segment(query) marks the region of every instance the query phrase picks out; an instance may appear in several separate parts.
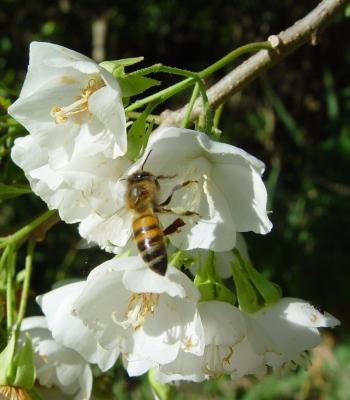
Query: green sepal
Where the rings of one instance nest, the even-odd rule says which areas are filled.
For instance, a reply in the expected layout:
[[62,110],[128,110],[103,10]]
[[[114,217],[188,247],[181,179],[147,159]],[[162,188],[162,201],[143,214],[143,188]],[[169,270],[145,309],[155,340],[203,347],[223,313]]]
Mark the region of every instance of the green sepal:
[[30,185],[8,185],[1,183],[0,184],[0,200],[4,200],[17,197],[24,194],[28,194],[32,193],[32,191],[29,186]]
[[146,125],[146,120],[151,110],[151,106],[149,104],[137,120],[135,120],[128,132],[127,138],[128,144],[127,149],[127,156],[130,160],[135,161],[138,157],[141,151],[146,144],[149,136],[150,132]]
[[245,273],[241,268],[239,264],[235,262],[231,264],[233,277],[236,288],[236,291],[239,305],[242,310],[251,313],[258,311],[261,307],[259,304],[257,292],[256,291],[251,283]]
[[156,398],[160,400],[167,400],[170,398],[171,394],[171,389],[170,385],[160,383],[155,377],[155,369],[150,369],[147,374],[149,383],[154,393]]
[[117,77],[120,88],[121,86],[122,97],[125,98],[131,97],[142,93],[148,89],[152,87],[160,85],[160,81],[151,78],[138,75],[125,75]]
[[15,335],[12,335],[12,336],[4,349],[0,354],[0,386],[3,385],[7,385],[12,383],[9,374],[12,369],[12,365],[14,356],[15,346],[16,342]]
[[189,252],[178,250],[169,257],[169,264],[171,264],[176,268],[182,268],[189,269],[193,264],[195,260],[194,259],[190,254]]
[[282,292],[280,287],[274,283],[269,281],[264,275],[259,272],[252,266],[250,262],[246,261],[244,263],[244,268],[248,275],[251,281],[257,290],[264,300],[266,305],[277,302],[282,296]]
[[130,58],[118,60],[110,61],[105,61],[100,64],[103,68],[110,72],[117,79],[121,89],[123,100],[128,99],[128,98],[142,93],[151,87],[160,85],[160,81],[140,75],[135,74],[125,74],[125,67],[141,62],[145,58],[141,57],[136,57],[134,58]]
[[209,250],[208,256],[204,264],[198,268],[194,281],[195,286],[197,287],[200,293],[200,301],[205,301],[216,300],[226,302],[231,304],[235,304],[236,298],[233,292],[225,286],[221,278],[218,274],[215,267],[215,253]]
[[34,384],[36,375],[35,370],[33,353],[31,340],[30,340],[29,336],[26,336],[24,344],[20,351],[16,354],[14,358],[15,370],[15,376],[12,385],[24,388],[28,390],[32,388]]
[[196,274],[195,280],[196,282],[196,278],[198,284],[202,282],[203,283],[207,281],[215,282],[219,283],[223,283],[223,282],[216,270],[215,263],[216,262],[215,258],[215,254],[213,251],[209,251],[208,256],[204,264],[198,270]]
[[200,302],[207,301],[216,300],[226,302],[234,305],[236,301],[236,298],[233,292],[224,285],[220,283],[208,281],[203,283],[197,284],[196,286],[200,293]]
[[139,57],[127,58],[123,59],[106,61],[101,62],[99,65],[114,75],[115,74],[115,70],[128,66],[130,66],[143,61],[145,57],[141,56]]

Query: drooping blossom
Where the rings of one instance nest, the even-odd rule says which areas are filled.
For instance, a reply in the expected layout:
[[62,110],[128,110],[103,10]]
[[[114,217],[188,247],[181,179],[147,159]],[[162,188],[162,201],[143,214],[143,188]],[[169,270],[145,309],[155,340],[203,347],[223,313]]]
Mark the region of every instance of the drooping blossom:
[[234,380],[247,375],[255,375],[260,376],[266,373],[268,366],[276,370],[294,368],[298,365],[307,366],[309,361],[305,353],[320,344],[320,333],[318,328],[325,327],[333,327],[339,324],[338,320],[328,313],[319,311],[309,303],[303,300],[291,298],[283,298],[273,305],[263,308],[258,312],[251,314],[244,313],[230,304],[217,301],[210,301],[199,303],[198,308],[203,326],[205,346],[203,355],[185,354],[181,351],[174,361],[165,365],[158,366],[156,370],[156,377],[160,382],[165,383],[180,380],[200,382],[206,379],[227,374]]
[[256,327],[248,315],[232,305],[224,302],[216,301],[208,301],[199,303],[198,307],[203,326],[205,347],[202,355],[187,354],[181,351],[178,356],[173,362],[161,366],[157,369],[156,376],[159,381],[164,383],[181,380],[200,382],[206,379],[217,377],[227,374],[233,379],[237,379],[245,375],[260,373],[264,366],[264,353],[266,344],[263,338],[256,335]]
[[130,376],[139,375],[156,365],[167,364],[175,359],[180,350],[194,354],[199,354],[203,353],[202,327],[197,309],[198,291],[186,275],[169,265],[167,273],[164,277],[151,271],[143,262],[139,256],[115,258],[104,263],[93,270],[88,277],[86,285],[73,305],[75,316],[81,319],[90,330],[102,347],[108,350],[119,350],[123,355],[124,363]]
[[95,338],[90,331],[79,318],[73,316],[73,303],[82,292],[86,286],[86,281],[81,281],[61,286],[49,292],[37,297],[37,301],[45,315],[48,328],[56,342],[79,353],[84,359],[90,363],[98,365],[102,371],[106,371],[114,365],[119,355],[119,351],[115,349],[107,350],[100,346]]
[[292,367],[296,365],[307,366],[308,360],[305,356],[305,352],[319,345],[321,341],[320,333],[318,328],[327,327],[333,327],[340,324],[340,321],[327,312],[321,312],[309,303],[304,300],[293,298],[281,298],[278,302],[270,306],[265,307],[251,316],[258,324],[264,335],[268,338],[270,345],[268,350],[265,355],[265,361],[266,365],[279,369],[283,367]]
[[[243,150],[233,146],[211,140],[205,134],[191,130],[171,127],[156,130],[151,136],[142,158],[130,167],[126,176],[141,168],[147,158],[144,169],[155,175],[169,176],[159,180],[160,188],[158,201],[160,205],[168,198],[175,186],[189,181],[184,187],[175,191],[171,200],[164,208],[172,211],[159,214],[163,227],[169,226],[180,215],[186,223],[179,231],[169,236],[175,246],[182,249],[202,248],[217,251],[227,251],[235,246],[237,232],[252,231],[263,234],[269,232],[272,226],[268,218],[266,209],[267,195],[261,176],[264,170],[264,164]],[[125,208],[116,204],[114,212],[107,217],[102,215],[91,215],[80,224],[80,234],[90,241],[98,243],[103,248],[114,246],[119,247],[125,246],[131,234],[131,228],[127,229]],[[118,228],[121,233],[117,235],[113,234]],[[191,211],[192,215],[182,215]],[[124,194],[126,184],[124,180]]]
[[90,400],[92,385],[92,374],[90,366],[82,357],[81,355],[72,349],[67,348],[59,344],[53,339],[51,334],[47,327],[47,323],[45,317],[30,317],[24,319],[21,326],[21,331],[30,335],[35,356],[36,377],[40,385],[49,388],[56,387],[67,395],[74,396],[74,400]]
[[112,75],[89,58],[77,52],[55,44],[40,42],[32,42],[30,46],[28,71],[19,97],[16,102],[9,107],[8,112],[34,136],[41,147],[52,153],[52,158],[57,162],[63,162],[74,156],[88,156],[92,154],[101,153],[110,159],[125,154],[127,145],[125,116],[121,99],[121,94],[119,85]]
[[[115,204],[123,204],[124,198],[119,196],[118,180],[125,172],[131,163],[125,156],[120,156],[126,152],[126,137],[125,118],[120,95],[119,85],[112,75],[87,57],[66,48],[48,43],[33,42],[30,47],[30,62],[27,75],[19,98],[9,109],[9,113],[27,128],[31,134],[15,139],[11,155],[14,162],[23,169],[33,191],[47,203],[50,209],[57,209],[62,220],[69,223],[78,222],[90,215],[109,215],[115,208]],[[57,111],[58,104],[62,105],[61,111]]]

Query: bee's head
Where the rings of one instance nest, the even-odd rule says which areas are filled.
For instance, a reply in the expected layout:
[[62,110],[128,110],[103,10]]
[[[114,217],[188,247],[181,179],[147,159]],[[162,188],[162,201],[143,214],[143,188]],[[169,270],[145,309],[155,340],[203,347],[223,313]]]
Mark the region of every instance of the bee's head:
[[137,170],[137,171],[130,175],[127,179],[129,184],[144,181],[152,181],[152,182],[156,181],[156,176],[149,172],[141,170]]

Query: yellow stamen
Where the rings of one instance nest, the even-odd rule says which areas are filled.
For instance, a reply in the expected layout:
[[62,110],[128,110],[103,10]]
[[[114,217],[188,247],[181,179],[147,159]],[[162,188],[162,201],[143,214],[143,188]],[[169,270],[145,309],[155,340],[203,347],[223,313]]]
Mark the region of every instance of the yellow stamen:
[[223,360],[223,364],[225,363],[229,364],[231,363],[231,359],[233,355],[234,351],[233,347],[229,347],[229,351],[226,357],[225,356]]
[[159,294],[149,293],[134,293],[130,296],[126,314],[126,315],[130,321],[135,331],[144,324],[146,316],[150,314],[153,314],[158,303],[159,298]]
[[82,113],[89,112],[88,104],[88,100],[91,94],[105,85],[101,80],[90,79],[88,83],[87,87],[81,90],[81,95],[77,96],[77,100],[71,104],[65,107],[61,107],[57,105],[53,106],[51,110],[50,114],[54,119],[57,124],[63,123],[68,121],[69,117],[78,115]]
[[19,387],[11,386],[5,385],[7,386],[0,386],[0,399],[3,400],[32,400],[28,393],[23,389]]

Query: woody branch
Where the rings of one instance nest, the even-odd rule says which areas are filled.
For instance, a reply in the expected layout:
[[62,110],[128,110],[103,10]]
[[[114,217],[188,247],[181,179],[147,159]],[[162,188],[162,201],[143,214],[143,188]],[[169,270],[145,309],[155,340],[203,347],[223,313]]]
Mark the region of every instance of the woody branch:
[[[350,0],[323,0],[309,13],[290,27],[276,35],[272,35],[268,39],[272,46],[272,50],[261,50],[249,58],[234,69],[215,84],[208,89],[207,93],[210,105],[214,108],[225,102],[228,98],[240,90],[265,71],[281,61],[289,54],[305,43],[316,44],[319,33],[330,20],[344,8],[346,4],[350,4]],[[165,110],[161,115],[161,125],[175,126],[179,126],[186,113],[187,105],[175,111]],[[203,111],[201,100],[197,99],[191,113],[190,121],[197,119]]]

